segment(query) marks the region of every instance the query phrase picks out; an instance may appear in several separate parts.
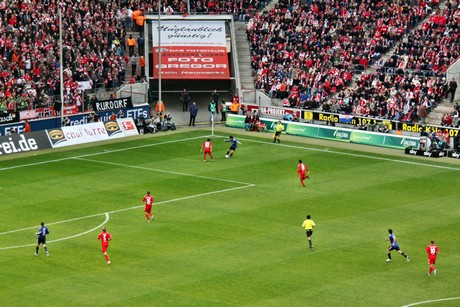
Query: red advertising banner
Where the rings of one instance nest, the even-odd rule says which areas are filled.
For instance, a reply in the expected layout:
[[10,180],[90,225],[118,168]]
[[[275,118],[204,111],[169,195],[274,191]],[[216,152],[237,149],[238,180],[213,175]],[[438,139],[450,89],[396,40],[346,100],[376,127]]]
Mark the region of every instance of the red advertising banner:
[[[170,47],[163,47],[161,51],[161,75],[162,79],[221,79],[226,80],[230,79],[228,59],[227,52],[225,47],[202,47],[204,46],[193,47],[189,46],[185,47]],[[154,67],[154,78],[158,78],[159,70],[158,62]],[[158,47],[154,47],[154,57],[158,58]]]
[[[165,20],[161,22],[161,27],[157,21],[152,20],[152,39],[154,70],[154,78],[158,78],[161,72],[161,79],[214,79],[229,80],[230,78],[226,37],[226,31],[225,22],[221,20]],[[159,60],[159,52],[161,56],[161,63]]]

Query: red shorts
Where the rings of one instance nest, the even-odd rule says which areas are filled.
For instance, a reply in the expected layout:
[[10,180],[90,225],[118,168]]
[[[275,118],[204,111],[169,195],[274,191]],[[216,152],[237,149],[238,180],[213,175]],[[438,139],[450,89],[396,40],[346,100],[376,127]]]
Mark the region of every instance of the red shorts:
[[152,205],[146,205],[144,209],[145,212],[147,213],[151,213],[152,209]]
[[428,258],[428,262],[430,265],[435,264],[436,260],[436,256],[429,256]]
[[306,173],[304,172],[299,174],[301,180],[307,179],[306,178]]
[[108,247],[108,243],[103,243],[102,246],[102,252],[106,252]]

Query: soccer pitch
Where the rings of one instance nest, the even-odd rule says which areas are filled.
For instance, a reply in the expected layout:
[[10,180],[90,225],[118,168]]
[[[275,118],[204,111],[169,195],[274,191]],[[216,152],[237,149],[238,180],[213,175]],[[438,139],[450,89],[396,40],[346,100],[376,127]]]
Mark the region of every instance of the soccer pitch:
[[[0,160],[0,191],[1,195],[0,254],[1,277],[0,300],[4,306],[25,306],[36,305],[69,306],[89,305],[132,306],[406,306],[420,302],[427,306],[458,306],[460,302],[460,247],[458,243],[460,232],[459,183],[460,165],[456,159],[430,159],[403,155],[399,151],[283,136],[281,145],[271,143],[270,134],[218,128],[213,137],[210,130],[183,131],[145,135],[122,141],[109,142],[31,154]],[[427,277],[428,267],[425,248],[434,239],[441,250],[437,262],[438,276]],[[392,263],[386,263],[388,227],[393,229],[402,250],[410,256],[410,262],[394,251]],[[50,254],[47,258],[41,246],[38,257],[34,257],[37,229],[43,220],[51,231],[46,240]],[[97,236],[104,225],[113,237],[108,250],[112,264],[107,266]],[[300,227],[307,213],[317,224],[313,236],[314,251],[309,250],[304,230]],[[156,199],[153,208],[155,221],[147,224],[142,199],[148,189]],[[311,179],[303,189],[296,173],[299,158],[311,169]],[[212,138],[215,162],[204,162],[200,147],[208,136]],[[231,133],[241,142],[233,158],[224,159],[229,143],[223,142]]]

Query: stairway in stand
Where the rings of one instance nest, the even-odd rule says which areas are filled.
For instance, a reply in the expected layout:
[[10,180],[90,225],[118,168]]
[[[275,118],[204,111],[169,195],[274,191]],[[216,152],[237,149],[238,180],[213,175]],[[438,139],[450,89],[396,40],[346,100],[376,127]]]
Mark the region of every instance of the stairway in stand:
[[124,54],[124,56],[128,56],[129,60],[127,64],[126,63],[125,83],[129,83],[129,81],[132,75],[140,74],[141,71],[139,61],[138,59],[140,55],[139,56],[138,51],[137,40],[140,35],[139,31],[131,30],[127,29],[125,40],[125,41],[129,38],[130,34],[136,40],[136,44],[135,51],[137,63],[136,72],[133,74],[132,72],[131,59],[129,56],[129,50],[127,46],[125,46],[126,48]]
[[445,99],[444,101],[439,104],[436,108],[431,111],[426,119],[426,123],[429,125],[433,125],[440,126],[441,124],[442,118],[444,114],[450,114],[453,112],[454,108],[455,102],[450,102],[450,99]]
[[244,22],[236,21],[234,22],[235,30],[235,37],[237,48],[237,52],[238,64],[240,79],[241,84],[239,85],[242,89],[251,90],[255,90],[254,83],[254,79],[252,73],[250,47],[246,32],[246,27]]

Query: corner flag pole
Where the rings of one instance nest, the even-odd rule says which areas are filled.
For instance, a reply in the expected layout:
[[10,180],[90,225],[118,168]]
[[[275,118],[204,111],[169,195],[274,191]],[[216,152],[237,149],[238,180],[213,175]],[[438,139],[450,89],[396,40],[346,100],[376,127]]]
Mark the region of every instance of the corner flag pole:
[[160,25],[161,19],[161,8],[160,1],[158,1],[158,92],[159,92],[158,96],[158,100],[161,104],[162,101],[161,78],[162,71],[161,66],[162,65],[161,60],[161,51],[162,53],[161,46],[161,23]]
[[212,136],[214,136],[214,113],[211,112],[211,124],[212,132]]

